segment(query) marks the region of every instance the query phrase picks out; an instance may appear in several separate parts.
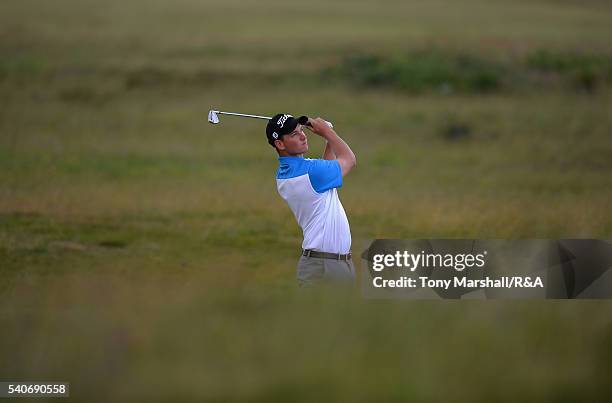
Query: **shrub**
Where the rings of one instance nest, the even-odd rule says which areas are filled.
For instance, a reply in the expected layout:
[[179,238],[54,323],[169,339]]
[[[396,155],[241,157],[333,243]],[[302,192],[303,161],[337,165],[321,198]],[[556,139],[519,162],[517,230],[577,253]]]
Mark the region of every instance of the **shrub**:
[[342,75],[351,82],[360,85],[374,87],[391,87],[410,92],[418,93],[426,91],[476,93],[492,92],[501,88],[502,69],[497,65],[469,55],[463,55],[445,54],[440,52],[422,51],[386,58],[371,55],[355,56],[345,59],[339,68]]

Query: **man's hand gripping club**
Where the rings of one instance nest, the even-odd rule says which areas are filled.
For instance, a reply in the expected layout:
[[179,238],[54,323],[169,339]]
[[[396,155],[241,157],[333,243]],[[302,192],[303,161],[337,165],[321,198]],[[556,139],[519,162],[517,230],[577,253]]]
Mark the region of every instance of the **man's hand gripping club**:
[[356,164],[356,156],[348,145],[328,124],[324,119],[319,117],[317,118],[308,118],[308,123],[304,126],[314,133],[324,138],[327,142],[324,154],[324,159],[335,159],[339,162],[343,176],[349,173]]

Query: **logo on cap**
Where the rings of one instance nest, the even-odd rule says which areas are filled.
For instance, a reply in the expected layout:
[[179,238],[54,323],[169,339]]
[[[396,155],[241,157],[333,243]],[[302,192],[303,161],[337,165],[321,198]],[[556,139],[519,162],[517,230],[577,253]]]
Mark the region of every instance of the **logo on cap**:
[[278,119],[277,124],[278,126],[279,124],[280,128],[284,128],[283,127],[288,118],[292,116],[291,115],[285,114]]
[[275,131],[274,133],[273,131],[272,136],[274,139],[278,139],[279,136],[278,135]]

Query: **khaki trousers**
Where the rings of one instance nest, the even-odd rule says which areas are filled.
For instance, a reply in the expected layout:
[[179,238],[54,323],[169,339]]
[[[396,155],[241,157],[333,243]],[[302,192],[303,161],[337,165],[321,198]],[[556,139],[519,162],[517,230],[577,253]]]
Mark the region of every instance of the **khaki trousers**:
[[301,256],[297,268],[297,279],[299,286],[306,286],[315,285],[319,283],[342,283],[353,284],[355,280],[355,268],[352,259],[348,261]]

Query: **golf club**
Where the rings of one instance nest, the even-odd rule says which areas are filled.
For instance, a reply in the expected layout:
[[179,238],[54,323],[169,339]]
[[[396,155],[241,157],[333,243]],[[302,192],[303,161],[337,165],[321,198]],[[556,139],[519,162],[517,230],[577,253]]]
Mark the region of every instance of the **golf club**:
[[[208,119],[209,123],[214,124],[220,124],[219,115],[227,115],[241,117],[253,118],[260,119],[269,120],[272,118],[270,117],[257,115],[236,113],[232,112],[227,112],[214,110],[210,110],[208,114]],[[308,125],[308,116],[301,116],[298,120],[299,123],[303,125]],[[325,121],[331,129],[333,126],[330,122]]]

